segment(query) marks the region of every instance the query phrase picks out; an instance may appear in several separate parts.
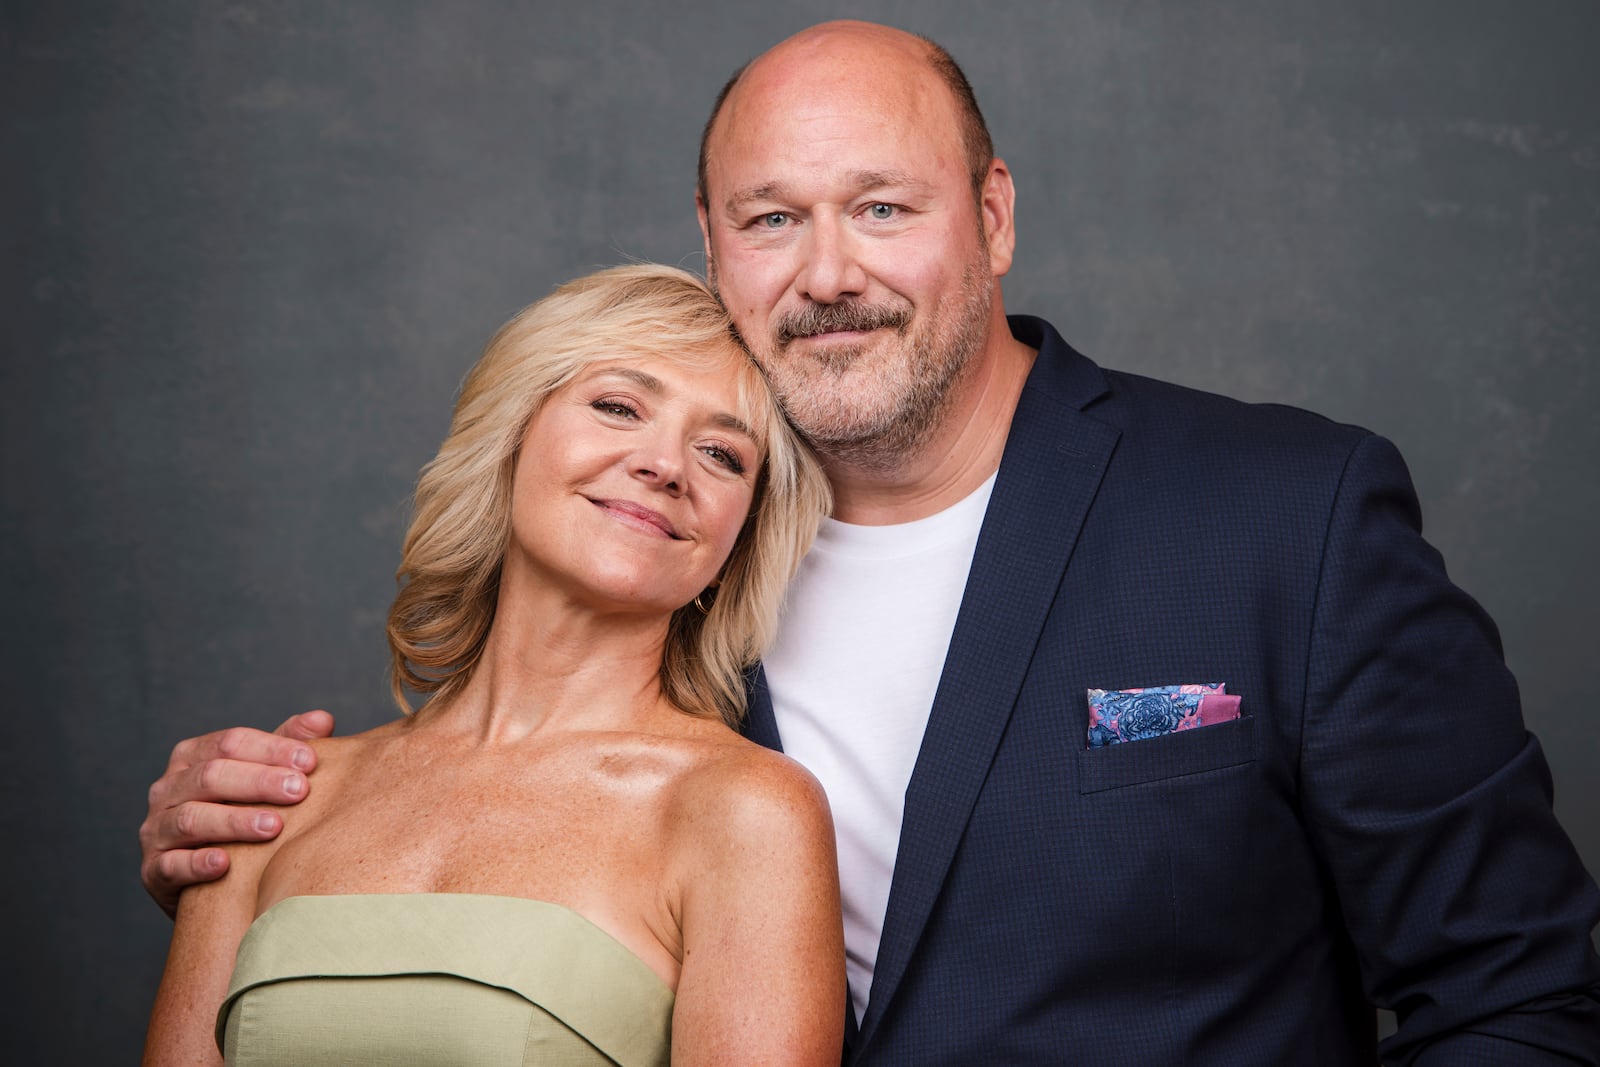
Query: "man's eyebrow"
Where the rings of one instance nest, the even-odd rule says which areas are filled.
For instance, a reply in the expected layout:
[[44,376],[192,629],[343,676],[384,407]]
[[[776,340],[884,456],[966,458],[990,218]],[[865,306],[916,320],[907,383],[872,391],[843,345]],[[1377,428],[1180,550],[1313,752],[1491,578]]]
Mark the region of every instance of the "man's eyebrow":
[[741,207],[757,201],[779,201],[784,199],[787,188],[783,183],[771,182],[736,192],[727,199],[727,207],[733,209]]
[[893,170],[859,170],[851,173],[849,177],[851,183],[859,193],[882,188],[903,188],[907,187],[919,189],[928,187],[929,183],[905,171]]
[[[666,385],[657,377],[639,369],[627,366],[606,367],[601,373],[615,375],[631,381],[647,391],[657,395],[665,394]],[[734,414],[725,412],[716,412],[710,416],[710,421],[717,426],[740,433],[754,440],[756,436],[747,423]]]
[[[884,188],[907,188],[917,191],[929,189],[929,183],[907,172],[898,170],[863,169],[851,172],[845,177],[853,197]],[[735,191],[726,202],[728,210],[735,210],[757,202],[769,202],[782,203],[792,198],[788,183],[774,181]]]

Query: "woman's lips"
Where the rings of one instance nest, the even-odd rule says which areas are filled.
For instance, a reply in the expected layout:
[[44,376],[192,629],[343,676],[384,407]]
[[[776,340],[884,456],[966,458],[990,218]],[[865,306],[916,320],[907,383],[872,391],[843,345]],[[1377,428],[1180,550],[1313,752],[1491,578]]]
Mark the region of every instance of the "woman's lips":
[[591,501],[628,524],[649,532],[653,531],[674,540],[682,540],[672,523],[661,513],[642,505],[626,500],[599,499]]

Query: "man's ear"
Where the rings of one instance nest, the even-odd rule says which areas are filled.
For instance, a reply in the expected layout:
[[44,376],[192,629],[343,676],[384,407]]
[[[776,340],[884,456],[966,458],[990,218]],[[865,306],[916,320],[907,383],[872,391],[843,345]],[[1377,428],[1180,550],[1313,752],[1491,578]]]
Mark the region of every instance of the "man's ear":
[[996,278],[1008,273],[1013,260],[1015,245],[1014,210],[1015,204],[1015,189],[1009,170],[1003,159],[997,157],[992,160],[984,182],[979,204],[983,230],[989,252],[991,272]]
[[707,206],[702,192],[697,190],[695,196],[697,216],[702,236],[707,278],[711,276],[713,269],[713,256],[711,246]]

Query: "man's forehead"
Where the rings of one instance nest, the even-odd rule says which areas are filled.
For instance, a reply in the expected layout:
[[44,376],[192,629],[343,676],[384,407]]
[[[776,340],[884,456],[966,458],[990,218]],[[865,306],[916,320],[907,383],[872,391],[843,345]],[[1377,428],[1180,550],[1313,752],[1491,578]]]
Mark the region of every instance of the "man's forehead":
[[930,43],[898,30],[864,23],[836,23],[814,28],[779,44],[747,64],[725,95],[712,131],[743,114],[753,118],[810,110],[823,103],[833,114],[869,117],[897,103],[925,103],[927,95],[940,93],[944,82],[933,65]]
[[[708,135],[705,147],[707,168],[744,170],[750,164],[784,166],[808,155],[825,158],[830,143],[882,147],[883,161],[864,161],[852,172],[851,181],[860,185],[905,183],[919,177],[895,164],[894,152],[930,145],[942,152],[960,141],[960,115],[944,84],[921,69],[904,78],[891,78],[880,72],[872,84],[837,84],[796,93],[780,83],[740,82],[724,103]],[[756,184],[777,180],[777,175],[756,175]],[[755,184],[738,195],[755,195]]]
[[[732,211],[755,200],[786,199],[794,192],[779,183],[822,179],[840,196],[857,189],[904,184],[908,174],[933,189],[947,182],[946,163],[966,160],[964,107],[937,59],[941,52],[930,41],[889,27],[857,22],[827,23],[792,37],[748,63],[725,88],[702,138],[697,191],[704,207]],[[842,175],[842,168],[879,172],[874,176]]]

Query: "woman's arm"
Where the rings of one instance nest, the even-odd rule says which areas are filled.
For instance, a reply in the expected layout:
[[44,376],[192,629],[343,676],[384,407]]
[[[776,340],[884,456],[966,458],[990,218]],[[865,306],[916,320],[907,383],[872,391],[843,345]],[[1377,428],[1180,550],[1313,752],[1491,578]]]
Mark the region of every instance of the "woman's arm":
[[673,1019],[673,1061],[694,1064],[838,1065],[841,1053],[846,1005],[843,935],[833,826],[822,789],[804,770],[786,758],[762,751],[736,768],[713,776],[712,787],[697,789],[687,805],[684,844],[675,853],[687,862],[678,879],[683,958]]
[[152,1013],[143,1058],[146,1067],[168,1067],[172,1065],[221,1065],[223,1060],[214,1038],[215,1017],[226,990],[240,942],[253,919],[261,873],[278,843],[230,846],[230,877],[217,882],[192,886],[182,892],[166,965]]

